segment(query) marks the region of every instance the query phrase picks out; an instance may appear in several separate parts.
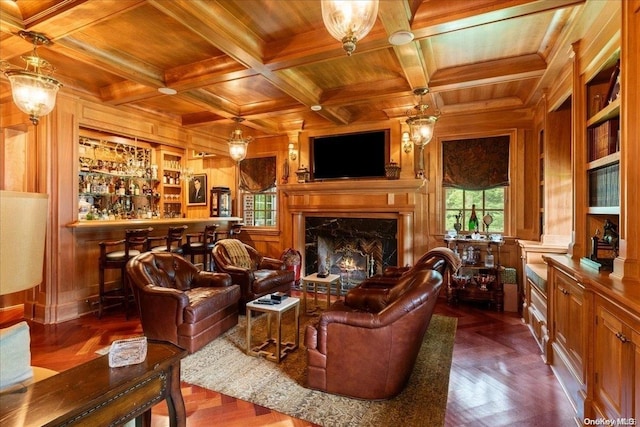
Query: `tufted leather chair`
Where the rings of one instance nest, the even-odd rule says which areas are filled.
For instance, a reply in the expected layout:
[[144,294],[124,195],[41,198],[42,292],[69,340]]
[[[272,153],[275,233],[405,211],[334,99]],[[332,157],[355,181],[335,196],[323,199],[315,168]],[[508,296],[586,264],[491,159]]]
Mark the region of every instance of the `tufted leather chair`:
[[295,281],[295,272],[287,270],[283,261],[261,255],[255,248],[240,242],[246,249],[251,260],[251,268],[244,268],[235,265],[221,240],[215,244],[212,253],[217,271],[230,274],[233,282],[241,287],[240,310],[244,311],[246,303],[268,294],[276,292],[283,292],[290,294],[291,288]]
[[170,252],[146,252],[131,259],[126,266],[127,274],[134,290],[139,307],[141,322],[144,333],[149,339],[168,341],[186,349],[190,353],[195,352],[227,330],[238,323],[238,301],[240,297],[240,290],[237,285],[233,285],[229,274],[201,271],[181,256]]
[[367,311],[367,307],[347,304],[348,299],[336,301],[329,309],[321,314],[317,324],[306,326],[305,343],[307,349],[307,387],[331,393],[357,398],[374,400],[391,398],[400,393],[409,379],[433,312],[437,297],[443,282],[442,276],[438,271],[427,269],[417,269],[400,277],[392,292],[385,288],[374,289],[373,293],[381,291],[385,307],[378,311]]

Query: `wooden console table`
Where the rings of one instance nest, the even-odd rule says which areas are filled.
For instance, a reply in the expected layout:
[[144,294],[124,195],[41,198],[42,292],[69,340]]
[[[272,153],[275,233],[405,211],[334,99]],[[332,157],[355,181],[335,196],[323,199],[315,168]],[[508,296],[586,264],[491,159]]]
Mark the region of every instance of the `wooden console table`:
[[180,386],[180,361],[188,352],[170,343],[149,342],[146,360],[140,364],[117,368],[110,368],[108,362],[108,354],[38,382],[34,383],[19,391],[0,395],[0,426],[49,426],[86,425],[119,425],[137,417],[143,426],[151,426],[151,407],[162,400],[166,400],[169,412],[170,425],[182,427],[186,425],[186,413]]

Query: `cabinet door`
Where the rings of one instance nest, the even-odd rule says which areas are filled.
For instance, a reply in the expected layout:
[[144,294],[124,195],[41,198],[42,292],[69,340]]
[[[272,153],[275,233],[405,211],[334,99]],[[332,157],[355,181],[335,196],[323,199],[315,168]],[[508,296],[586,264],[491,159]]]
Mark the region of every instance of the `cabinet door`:
[[630,372],[625,359],[625,343],[620,340],[619,335],[623,329],[623,322],[603,306],[597,305],[597,319],[594,355],[595,381],[594,404],[604,418],[617,418],[622,416],[625,396],[624,387],[625,377],[629,377]]
[[586,346],[585,322],[586,310],[584,306],[584,291],[582,286],[572,278],[557,270],[554,276],[555,282],[554,290],[555,304],[555,341],[561,345],[570,361],[576,377],[583,383],[585,379],[584,366],[584,357]]

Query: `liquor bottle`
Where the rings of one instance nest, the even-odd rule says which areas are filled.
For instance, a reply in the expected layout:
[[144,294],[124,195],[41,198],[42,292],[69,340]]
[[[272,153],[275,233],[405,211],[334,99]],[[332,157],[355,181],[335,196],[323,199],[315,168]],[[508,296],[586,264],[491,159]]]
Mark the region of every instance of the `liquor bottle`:
[[472,207],[471,213],[468,224],[469,228],[467,229],[470,231],[477,231],[479,226],[479,221],[476,212],[475,208],[475,204],[473,204]]

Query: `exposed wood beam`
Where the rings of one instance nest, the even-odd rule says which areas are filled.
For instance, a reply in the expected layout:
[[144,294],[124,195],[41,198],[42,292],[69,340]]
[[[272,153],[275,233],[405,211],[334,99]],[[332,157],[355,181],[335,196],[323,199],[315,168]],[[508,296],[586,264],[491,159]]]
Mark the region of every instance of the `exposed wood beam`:
[[431,87],[432,91],[437,92],[458,89],[462,89],[468,87],[527,79],[542,76],[546,68],[546,63],[537,53],[523,56],[498,60],[475,64],[466,65],[439,70],[432,76]]
[[[235,17],[216,2],[206,2],[202,0],[176,1],[148,0],[159,10],[175,19],[183,25],[195,32],[232,58],[249,68],[255,70],[278,89],[305,105],[310,106],[318,103],[321,90],[312,83],[292,70],[281,72],[274,72],[264,64],[264,42],[246,27]],[[338,116],[333,118],[339,123],[345,123],[347,117]]]
[[416,13],[412,26],[416,39],[420,39],[449,32],[533,14],[582,4],[586,0],[479,0],[464,3],[467,7],[461,8],[461,2],[424,2]]
[[[401,66],[406,79],[412,88],[421,87],[426,87],[430,84],[425,63],[418,40],[407,44],[393,47],[395,53]],[[405,0],[404,1],[382,2],[380,4],[378,16],[388,35],[389,36],[398,31],[410,31],[410,21],[412,17],[411,5]]]
[[132,81],[157,88],[164,86],[164,79],[163,70],[159,69],[136,58],[121,52],[112,52],[99,49],[90,44],[73,37],[66,37],[57,41],[57,47],[60,52],[79,61],[87,63]]

